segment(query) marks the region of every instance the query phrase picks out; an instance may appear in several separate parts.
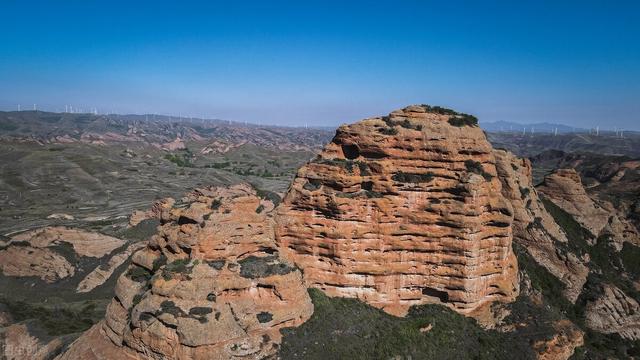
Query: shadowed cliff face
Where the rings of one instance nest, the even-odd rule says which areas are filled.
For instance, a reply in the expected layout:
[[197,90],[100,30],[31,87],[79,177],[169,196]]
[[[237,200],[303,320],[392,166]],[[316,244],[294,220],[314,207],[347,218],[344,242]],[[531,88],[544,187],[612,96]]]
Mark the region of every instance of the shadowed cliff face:
[[354,124],[341,126],[333,139],[317,158],[300,169],[287,195],[278,210],[276,237],[283,253],[303,269],[307,284],[322,290],[331,296],[355,297],[393,314],[402,315],[412,304],[443,303],[462,313],[472,314],[493,301],[510,302],[518,293],[517,263],[512,250],[513,207],[501,196],[501,183],[497,176],[493,149],[472,117],[422,106],[411,106],[381,118],[367,119]]

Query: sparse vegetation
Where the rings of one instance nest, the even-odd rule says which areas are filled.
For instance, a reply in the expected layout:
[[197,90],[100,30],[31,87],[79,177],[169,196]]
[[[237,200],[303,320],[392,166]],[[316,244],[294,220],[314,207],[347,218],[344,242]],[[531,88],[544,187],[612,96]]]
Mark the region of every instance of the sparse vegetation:
[[163,269],[163,273],[162,275],[165,280],[170,280],[173,276],[173,274],[190,274],[193,266],[190,266],[190,258],[185,258],[183,259],[177,259],[170,263],[166,264]]
[[283,339],[280,355],[283,359],[294,359],[298,358],[311,359],[390,359],[395,358],[438,359],[513,359],[514,351],[523,359],[534,359],[534,355],[527,341],[515,338],[512,334],[483,329],[472,319],[456,313],[443,306],[435,305],[426,305],[411,308],[409,314],[403,318],[396,317],[354,299],[340,298],[329,298],[318,289],[310,289],[309,293],[314,304],[314,312],[310,320],[297,328],[282,329]]
[[387,135],[397,135],[398,131],[396,128],[392,127],[384,127],[377,130],[382,134]]
[[142,267],[136,265],[132,265],[129,270],[128,269],[127,276],[132,280],[138,282],[147,282],[151,277],[152,276],[150,272],[146,269]]
[[493,176],[485,171],[481,163],[480,162],[469,159],[464,162],[465,168],[466,166],[467,171],[480,175],[487,181],[491,181],[493,177]]
[[430,172],[423,174],[412,173],[398,172],[391,176],[394,181],[406,183],[426,183],[432,181],[434,178],[434,174]]
[[192,152],[188,149],[183,150],[175,153],[166,154],[165,159],[176,164],[179,167],[196,167],[192,162],[193,156]]
[[94,302],[85,302],[83,306],[76,308],[72,306],[58,305],[60,306],[44,306],[36,305],[22,301],[12,301],[2,298],[0,302],[6,305],[9,311],[16,322],[32,319],[38,320],[38,324],[43,327],[49,336],[56,336],[74,333],[78,333],[86,330],[102,318],[103,314],[96,306]]
[[461,127],[466,126],[477,127],[478,125],[478,120],[475,116],[467,114],[459,114],[461,115],[456,115],[449,118],[448,121],[452,126]]

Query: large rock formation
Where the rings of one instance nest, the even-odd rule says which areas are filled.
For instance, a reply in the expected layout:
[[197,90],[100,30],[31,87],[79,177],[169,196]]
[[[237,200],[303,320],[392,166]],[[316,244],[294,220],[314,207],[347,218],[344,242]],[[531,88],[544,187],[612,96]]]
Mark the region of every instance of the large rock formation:
[[[610,236],[616,249],[620,250],[625,242],[640,246],[640,233],[638,229],[638,223],[632,213],[633,202],[637,199],[638,187],[638,169],[632,166],[636,162],[624,162],[613,169],[620,169],[612,174],[605,168],[601,170],[603,174],[596,179],[592,178],[586,179],[593,182],[600,180],[605,182],[593,184],[589,192],[585,188],[579,174],[573,169],[559,169],[545,177],[543,184],[539,185],[539,190],[549,199],[575,218],[584,228],[588,230],[596,237],[604,235]],[[588,170],[582,170],[592,175]]]
[[162,223],[159,234],[153,237],[148,247],[134,254],[129,270],[118,279],[115,297],[107,309],[106,319],[92,328],[76,341],[61,358],[66,359],[164,359],[215,359],[262,358],[272,356],[277,352],[281,328],[296,326],[308,319],[314,309],[303,283],[300,271],[281,259],[275,246],[273,224],[270,212],[274,206],[271,201],[260,199],[250,186],[240,185],[229,188],[211,188],[196,190],[170,208],[163,208],[160,216]]
[[587,259],[582,259],[570,252],[564,251],[557,245],[569,242],[567,237],[544,207],[532,182],[532,168],[529,160],[520,158],[505,150],[495,150],[496,165],[499,177],[502,182],[502,194],[513,205],[514,220],[513,229],[514,241],[521,246],[522,250],[528,252],[536,262],[544,267],[552,274],[563,282],[566,286],[564,294],[570,301],[575,302],[580,294],[589,272],[587,265]]
[[576,221],[595,236],[599,235],[608,223],[609,217],[609,213],[590,198],[582,184],[580,177],[574,169],[560,169],[544,177],[544,183],[537,189],[557,205],[573,216]]
[[277,239],[283,253],[303,269],[308,285],[319,288],[331,296],[356,297],[393,314],[403,315],[411,304],[443,303],[462,313],[470,314],[492,301],[512,301],[518,293],[517,264],[512,249],[513,207],[501,196],[501,182],[497,177],[493,150],[473,117],[444,109],[425,106],[411,106],[384,117],[367,119],[354,124],[341,126],[333,139],[316,159],[300,169],[278,212]]

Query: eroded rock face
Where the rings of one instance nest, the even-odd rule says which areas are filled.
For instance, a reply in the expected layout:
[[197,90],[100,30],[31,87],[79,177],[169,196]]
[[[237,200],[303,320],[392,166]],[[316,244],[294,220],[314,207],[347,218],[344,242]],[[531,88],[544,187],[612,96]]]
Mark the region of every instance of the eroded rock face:
[[469,314],[492,301],[511,301],[518,293],[517,264],[512,249],[513,209],[501,194],[501,182],[496,176],[495,156],[481,129],[458,116],[433,112],[422,106],[412,106],[391,113],[388,117],[367,119],[354,124],[341,126],[333,139],[316,159],[300,169],[278,212],[276,237],[282,252],[304,270],[306,282],[331,296],[356,297],[393,314],[403,315],[411,304],[443,303],[460,312]]
[[72,251],[81,256],[101,258],[124,244],[124,240],[97,233],[64,227],[47,227],[25,232],[15,236],[8,241],[4,241],[0,250],[0,268],[5,276],[24,277],[35,276],[50,284],[72,276],[76,273],[76,268],[62,255],[64,246],[72,246]]
[[[599,191],[591,189],[589,193],[582,182],[579,174],[573,169],[560,169],[546,176],[543,184],[539,187],[539,191],[565,211],[573,216],[578,223],[593,234],[595,238],[605,235],[613,239],[612,244],[618,251],[622,249],[624,242],[636,245],[640,244],[640,234],[633,218],[630,214],[630,205],[628,200],[619,197],[620,189],[618,175],[610,175],[605,167],[603,176],[608,181],[604,184],[600,184],[603,190]],[[623,182],[628,186],[629,195],[633,198],[633,194],[637,189],[637,184],[632,180]],[[624,162],[620,167],[621,177],[628,171],[637,171]],[[618,198],[615,206],[611,201],[610,194]]]
[[133,211],[130,217],[129,222],[129,226],[132,227],[137,225],[146,220],[153,219],[159,220],[163,210],[170,209],[175,201],[171,198],[166,198],[154,202],[150,210],[143,211],[137,210]]
[[29,321],[0,328],[0,358],[4,360],[45,360],[50,359],[60,352],[69,341],[68,337],[64,337],[41,339],[31,333]]
[[303,284],[300,271],[280,258],[275,246],[273,224],[270,212],[273,208],[273,202],[258,198],[251,186],[239,185],[229,188],[211,188],[196,190],[170,208],[164,209],[161,215],[162,223],[159,234],[153,237],[148,247],[134,254],[129,270],[118,279],[115,297],[108,308],[105,320],[90,330],[74,343],[61,359],[99,359],[128,358],[215,359],[263,358],[276,355],[281,337],[279,331],[282,327],[297,326],[310,317],[314,307]]
[[12,239],[13,242],[28,242],[30,246],[37,248],[42,248],[67,243],[72,245],[74,250],[78,255],[83,256],[99,258],[108,254],[120,246],[124,245],[125,241],[117,238],[93,232],[64,227],[45,227],[16,235]]
[[555,335],[546,341],[541,341],[534,344],[534,348],[538,353],[537,359],[541,360],[565,360],[570,358],[574,353],[576,348],[582,346],[584,343],[584,334],[578,327],[568,320],[559,320],[554,324],[554,328],[557,332]]
[[627,295],[621,290],[614,286],[607,284],[601,284],[602,293],[594,300],[587,303],[585,310],[585,322],[588,327],[594,330],[604,333],[617,333],[622,337],[631,340],[640,340],[640,306],[637,301]]
[[35,248],[28,246],[16,246],[14,245],[0,251],[0,269],[4,275],[18,277],[25,277],[34,276],[39,278],[48,283],[52,283],[64,278],[71,276],[75,273],[75,269],[64,257],[49,249]]
[[582,183],[580,177],[574,169],[559,169],[554,172],[546,176],[542,185],[537,189],[557,205],[573,216],[582,226],[596,236],[600,234],[607,224],[609,219],[609,213],[590,198],[586,192]]
[[131,256],[134,251],[138,250],[146,245],[146,242],[138,242],[130,245],[123,251],[113,255],[106,264],[105,266],[98,266],[80,281],[75,290],[80,293],[86,293],[105,283],[113,274],[115,270],[125,262]]
[[575,254],[562,250],[558,243],[567,243],[567,237],[544,207],[532,182],[531,164],[529,160],[520,158],[504,150],[495,150],[496,166],[499,177],[502,183],[502,194],[513,206],[514,219],[513,228],[514,241],[521,246],[522,251],[527,251],[537,263],[541,265],[566,285],[564,294],[570,301],[575,302],[580,294],[588,276],[589,270],[586,264],[589,260],[579,258]]

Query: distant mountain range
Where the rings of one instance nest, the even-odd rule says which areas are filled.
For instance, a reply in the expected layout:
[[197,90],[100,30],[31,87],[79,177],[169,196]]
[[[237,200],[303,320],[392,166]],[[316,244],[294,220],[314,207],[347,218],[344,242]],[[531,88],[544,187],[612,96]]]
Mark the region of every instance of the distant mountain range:
[[0,112],[0,138],[29,139],[44,143],[72,142],[95,143],[120,142],[140,142],[160,146],[177,141],[196,141],[201,142],[216,141],[221,146],[238,146],[246,143],[265,147],[292,150],[313,150],[321,148],[334,135],[334,130],[311,128],[283,127],[245,123],[214,119],[205,119],[157,115],[133,115],[74,113],[58,113],[38,111]]
[[544,122],[529,124],[523,124],[505,121],[498,121],[494,122],[481,122],[480,125],[485,131],[492,132],[524,132],[529,133],[534,132],[554,132],[563,133],[589,132],[589,129],[573,127],[561,124]]

